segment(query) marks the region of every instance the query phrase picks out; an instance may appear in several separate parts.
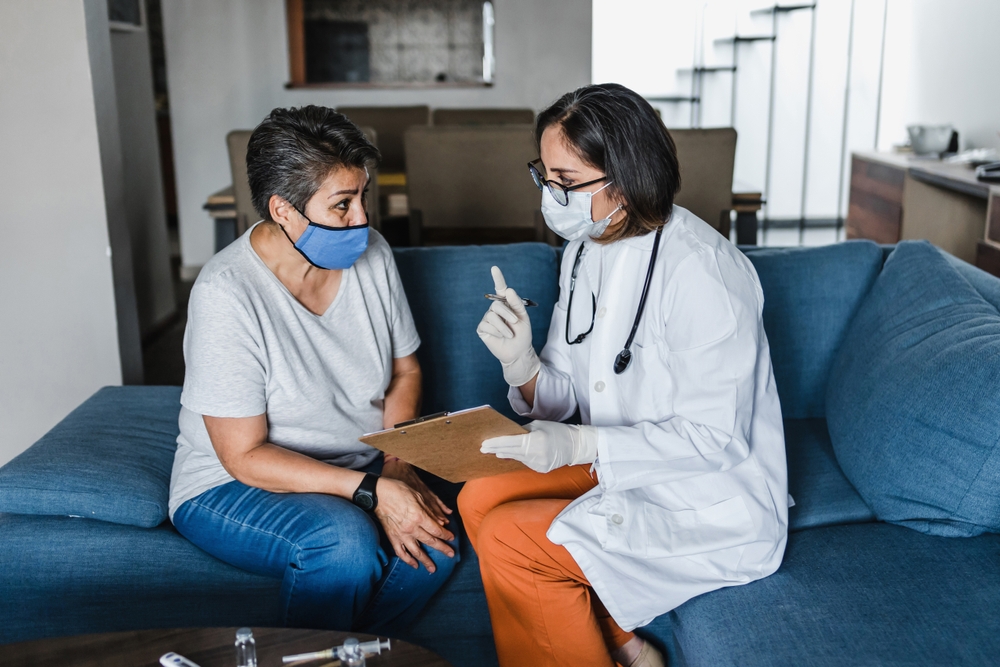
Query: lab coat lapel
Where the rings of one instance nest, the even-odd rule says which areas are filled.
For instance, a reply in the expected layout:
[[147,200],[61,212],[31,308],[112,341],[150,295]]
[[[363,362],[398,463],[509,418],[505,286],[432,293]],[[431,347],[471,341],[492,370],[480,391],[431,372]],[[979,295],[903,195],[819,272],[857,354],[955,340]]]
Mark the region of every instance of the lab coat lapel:
[[620,382],[629,380],[626,375],[615,375],[613,369],[615,358],[624,346],[633,322],[640,295],[648,261],[648,252],[627,241],[617,242],[604,281],[598,303],[589,361],[590,375],[587,388],[590,398],[591,425],[618,425],[622,420]]

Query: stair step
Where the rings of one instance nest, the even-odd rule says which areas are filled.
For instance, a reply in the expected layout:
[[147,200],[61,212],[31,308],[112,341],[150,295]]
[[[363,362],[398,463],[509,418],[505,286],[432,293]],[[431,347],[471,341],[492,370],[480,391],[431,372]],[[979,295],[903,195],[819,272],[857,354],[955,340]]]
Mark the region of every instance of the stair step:
[[755,9],[750,11],[750,14],[756,14],[785,13],[805,9],[815,9],[816,5],[814,2],[810,4],[776,5]]
[[727,43],[734,43],[764,41],[774,41],[777,37],[773,35],[760,35],[752,36],[734,35],[736,36],[715,39],[714,43],[718,44]]
[[700,102],[700,97],[684,96],[646,96],[645,99],[650,102],[673,103]]
[[717,72],[736,72],[736,66],[711,66],[709,67],[700,67],[678,68],[678,72],[694,73]]

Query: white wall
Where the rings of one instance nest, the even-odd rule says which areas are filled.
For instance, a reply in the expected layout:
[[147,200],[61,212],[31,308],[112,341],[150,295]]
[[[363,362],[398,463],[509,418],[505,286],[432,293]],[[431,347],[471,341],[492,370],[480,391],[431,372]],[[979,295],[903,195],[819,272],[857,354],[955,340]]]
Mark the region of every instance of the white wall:
[[[594,83],[615,82],[630,88],[643,95],[656,96],[688,91],[689,81],[677,73],[676,68],[686,66],[691,62],[696,45],[697,4],[686,0],[593,0],[593,17],[592,79]],[[688,111],[687,105],[678,105],[683,113]]]
[[122,382],[106,207],[94,95],[90,68],[84,3],[80,0],[49,0],[42,2],[1,2],[0,7],[0,138],[4,159],[0,161],[0,198],[4,203],[0,252],[0,379],[0,464],[17,455],[99,387]]
[[491,87],[365,90],[361,89],[289,90],[284,87],[289,78],[284,0],[174,0],[162,3],[177,185],[183,268],[188,276],[213,255],[214,237],[212,221],[202,207],[207,195],[231,183],[225,139],[228,130],[254,127],[272,108],[313,103],[330,106],[427,104],[433,107],[528,107],[539,110],[563,93],[591,82],[591,0],[505,0],[496,3],[495,52],[497,60],[495,84]]
[[905,126],[912,124],[937,124],[950,123],[959,130],[962,147],[1000,147],[1000,24],[1000,3],[995,0],[889,0],[879,146],[885,149],[907,140]]
[[171,275],[169,246],[156,124],[149,40],[147,30],[111,31],[110,36],[121,144],[124,185],[124,201],[132,253],[136,298],[140,328],[143,335],[175,313],[176,306]]
[[[734,34],[777,34],[773,108],[769,99],[772,82],[771,42],[759,42],[739,46],[736,115],[731,118],[732,80],[729,73],[705,74],[703,80],[701,126],[734,125],[739,133],[735,178],[760,189],[770,186],[765,214],[772,219],[832,219],[846,215],[850,175],[850,153],[857,150],[888,149],[907,140],[906,125],[952,123],[960,131],[962,147],[1000,147],[1000,70],[997,66],[1000,2],[993,0],[816,0],[814,43],[810,44],[812,14],[807,10],[778,15],[776,25],[769,14],[751,14],[750,9],[768,4],[758,0],[594,0],[594,81],[617,80],[647,95],[691,94],[691,77],[676,71],[694,64],[731,65],[732,46],[714,44],[716,38]],[[690,106],[679,104],[659,105],[669,127],[687,127],[691,122]],[[768,113],[774,113],[771,122],[770,175],[768,179]],[[807,86],[810,58],[813,72],[811,92]]]

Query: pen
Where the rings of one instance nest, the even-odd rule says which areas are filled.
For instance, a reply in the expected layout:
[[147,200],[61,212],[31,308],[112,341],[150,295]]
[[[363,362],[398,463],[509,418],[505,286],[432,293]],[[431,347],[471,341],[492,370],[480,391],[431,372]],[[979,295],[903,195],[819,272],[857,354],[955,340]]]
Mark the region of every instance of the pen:
[[[500,301],[507,305],[506,297],[501,296],[494,294],[487,293],[484,298],[494,301]],[[522,302],[525,307],[535,307],[539,305],[532,300],[527,298],[522,298]]]

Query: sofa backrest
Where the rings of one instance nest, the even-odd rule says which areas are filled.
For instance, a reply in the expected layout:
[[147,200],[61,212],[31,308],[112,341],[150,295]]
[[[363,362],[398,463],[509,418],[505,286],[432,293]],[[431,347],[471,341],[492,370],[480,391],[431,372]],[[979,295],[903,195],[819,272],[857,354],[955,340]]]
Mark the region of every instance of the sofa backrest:
[[[424,376],[424,414],[489,404],[512,417],[500,366],[474,332],[488,304],[482,294],[493,290],[490,266],[501,266],[510,286],[541,304],[530,312],[536,350],[544,345],[552,310],[558,295],[558,251],[539,242],[507,245],[396,249],[395,254],[408,300],[423,342],[418,353]],[[759,274],[765,297],[764,318],[784,418],[823,418],[826,386],[834,356],[848,326],[882,267],[882,250],[869,241],[852,241],[818,248],[744,249]]]
[[881,270],[883,259],[881,247],[870,241],[849,241],[844,243],[812,248],[742,248],[757,270],[765,298],[763,318],[769,344],[776,383],[784,419],[820,418],[825,416],[825,393],[834,357],[850,323]]
[[424,378],[423,413],[430,414],[445,410],[451,411],[488,404],[510,417],[515,417],[506,397],[508,387],[504,381],[500,365],[477,336],[476,329],[489,304],[483,295],[495,291],[490,268],[495,265],[501,268],[508,284],[521,295],[538,302],[539,307],[530,309],[534,347],[539,351],[544,345],[553,308],[558,296],[558,266],[556,249],[541,243],[519,243],[503,245],[435,247],[394,249],[395,258],[411,310],[422,341],[418,354]]

